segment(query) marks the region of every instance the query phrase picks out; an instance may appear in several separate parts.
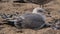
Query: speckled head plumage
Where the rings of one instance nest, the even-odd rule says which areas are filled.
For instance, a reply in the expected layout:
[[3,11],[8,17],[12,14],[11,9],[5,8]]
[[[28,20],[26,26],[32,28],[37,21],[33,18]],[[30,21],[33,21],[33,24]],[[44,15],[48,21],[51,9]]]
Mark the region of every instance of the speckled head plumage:
[[45,9],[39,7],[35,7],[37,8],[34,8],[32,13],[42,13],[46,12]]

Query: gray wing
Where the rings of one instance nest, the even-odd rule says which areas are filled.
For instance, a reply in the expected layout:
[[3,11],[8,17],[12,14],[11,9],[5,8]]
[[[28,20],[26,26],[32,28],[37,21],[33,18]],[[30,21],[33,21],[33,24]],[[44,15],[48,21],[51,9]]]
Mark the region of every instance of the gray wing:
[[37,14],[26,14],[22,15],[24,18],[23,23],[24,23],[26,27],[34,28],[38,28],[38,27],[42,28],[45,23],[45,22],[42,16]]

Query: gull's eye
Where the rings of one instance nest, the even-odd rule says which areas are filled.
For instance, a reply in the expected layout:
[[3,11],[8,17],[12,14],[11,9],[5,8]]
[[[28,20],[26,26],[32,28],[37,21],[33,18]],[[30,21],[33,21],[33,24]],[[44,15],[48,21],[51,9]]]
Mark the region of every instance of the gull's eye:
[[38,12],[44,12],[42,10],[38,10]]

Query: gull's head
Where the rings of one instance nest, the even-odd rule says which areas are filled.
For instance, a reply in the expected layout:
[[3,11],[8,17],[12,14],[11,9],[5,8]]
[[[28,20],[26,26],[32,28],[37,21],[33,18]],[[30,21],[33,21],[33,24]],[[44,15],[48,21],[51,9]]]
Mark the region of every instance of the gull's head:
[[38,7],[32,10],[34,11],[31,13],[41,14],[45,12],[45,9]]
[[46,19],[46,17],[44,13],[46,12],[46,10],[42,8],[38,7],[36,8],[34,8],[32,13],[38,14],[42,16],[44,19],[45,21]]

